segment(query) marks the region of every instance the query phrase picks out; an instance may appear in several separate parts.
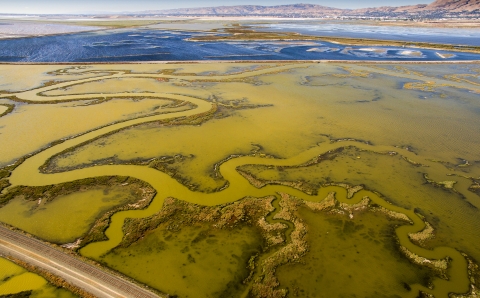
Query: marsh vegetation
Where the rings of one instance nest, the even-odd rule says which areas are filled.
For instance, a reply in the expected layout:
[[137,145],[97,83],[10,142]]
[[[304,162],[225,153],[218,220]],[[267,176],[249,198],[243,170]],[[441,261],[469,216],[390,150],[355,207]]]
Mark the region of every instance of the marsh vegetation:
[[[29,82],[9,82],[9,89],[1,92],[2,103],[15,106],[13,112],[0,117],[2,155],[0,220],[50,242],[61,244],[158,290],[181,297],[200,295],[207,297],[253,296],[260,297],[305,297],[338,295],[340,279],[342,295],[416,297],[420,292],[439,297],[474,294],[479,286],[477,261],[480,257],[478,224],[480,162],[478,154],[479,139],[478,64],[427,65],[312,63],[193,64],[101,65],[50,67],[27,76]],[[82,115],[100,113],[113,107],[117,108],[94,121],[78,121]],[[19,124],[35,118],[42,132],[35,135],[33,127]],[[21,71],[32,66],[14,66]],[[64,222],[69,228],[57,229]]]

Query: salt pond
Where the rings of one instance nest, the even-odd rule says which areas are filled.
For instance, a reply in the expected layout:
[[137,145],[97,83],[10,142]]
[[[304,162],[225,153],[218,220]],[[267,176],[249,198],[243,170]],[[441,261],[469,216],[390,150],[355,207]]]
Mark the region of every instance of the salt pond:
[[15,294],[33,298],[49,298],[53,297],[62,298],[70,298],[77,297],[66,290],[58,288],[48,283],[45,279],[38,275],[29,272],[8,260],[0,257],[0,296],[10,296],[11,294]]
[[[83,101],[107,97],[162,99],[167,109],[184,104],[191,108],[163,114],[145,114],[97,129],[54,145],[26,160],[6,178],[13,186],[26,185],[32,188],[100,176],[130,176],[149,183],[158,193],[148,208],[118,212],[112,216],[106,234],[109,240],[92,243],[79,250],[81,254],[100,261],[161,291],[189,295],[201,293],[206,297],[226,293],[223,284],[229,283],[243,293],[260,290],[316,293],[318,283],[331,297],[336,290],[327,286],[332,275],[353,279],[342,287],[344,295],[376,296],[379,292],[416,297],[418,289],[444,298],[451,292],[463,294],[476,282],[469,280],[467,265],[470,258],[480,259],[479,213],[480,202],[475,191],[480,170],[477,151],[479,144],[478,64],[452,64],[435,66],[313,63],[255,64],[96,65],[82,71],[66,66],[51,74],[75,72],[78,78],[27,90],[10,90],[8,102],[29,107],[19,117],[35,116],[37,106],[46,105],[59,111],[64,110],[62,100]],[[92,209],[82,220],[91,219],[94,212],[104,212],[110,194],[98,191],[91,198],[59,197],[46,207],[45,214],[62,212],[67,201],[80,198],[70,211]],[[11,225],[22,227],[31,215],[21,195],[4,205],[5,218]],[[272,207],[267,201],[261,208],[249,208],[245,196],[262,200],[270,196],[277,197]],[[156,279],[163,269],[162,257],[175,274]],[[252,211],[262,210],[268,214],[252,221]],[[226,254],[214,269],[209,265],[220,253]],[[94,112],[110,102],[100,101],[89,107]],[[8,128],[13,115],[7,115],[1,131]],[[377,277],[379,268],[396,274]],[[52,235],[59,233],[53,226],[44,225]],[[215,288],[202,287],[210,280],[214,280]],[[96,198],[101,204],[80,204]],[[46,163],[49,174],[37,170]],[[315,268],[331,269],[324,276]],[[185,205],[175,205],[170,197],[180,200]],[[191,216],[184,216],[177,210],[187,210]],[[435,238],[431,239],[430,225],[435,230]],[[133,101],[119,104],[132,108]],[[224,230],[220,223],[234,225]],[[96,72],[102,73],[102,77],[91,77]],[[37,231],[30,229],[31,233],[44,237]],[[305,278],[297,282],[297,273]]]

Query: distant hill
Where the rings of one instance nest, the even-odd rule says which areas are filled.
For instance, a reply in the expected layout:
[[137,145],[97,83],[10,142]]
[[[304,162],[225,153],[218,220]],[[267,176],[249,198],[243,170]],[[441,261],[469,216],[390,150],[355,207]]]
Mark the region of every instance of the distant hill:
[[438,0],[429,5],[424,9],[429,10],[437,10],[454,11],[458,12],[467,11],[469,12],[474,11],[479,11],[480,9],[480,0]]
[[437,0],[430,4],[423,4],[395,7],[388,6],[358,9],[342,9],[312,4],[297,4],[270,6],[248,5],[189,8],[149,11],[139,12],[143,14],[167,15],[176,16],[265,16],[288,17],[347,17],[351,16],[360,17],[424,17],[428,18],[451,17],[480,17],[480,0]]
[[266,6],[252,5],[226,6],[195,8],[190,8],[174,9],[158,11],[151,11],[148,13],[153,13],[171,15],[197,15],[226,16],[268,16],[281,15],[285,16],[292,15],[307,15],[316,16],[339,15],[346,10],[341,9],[311,4],[293,4],[289,5]]

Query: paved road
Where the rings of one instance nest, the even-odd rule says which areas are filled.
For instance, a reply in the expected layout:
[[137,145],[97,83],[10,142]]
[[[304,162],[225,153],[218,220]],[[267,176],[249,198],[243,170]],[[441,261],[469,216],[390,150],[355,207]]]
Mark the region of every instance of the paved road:
[[37,240],[12,231],[4,227],[0,226],[0,254],[11,256],[38,267],[64,279],[75,286],[81,288],[99,298],[124,297],[137,297],[146,298],[159,296],[140,287],[128,281],[103,271],[72,256],[55,249]]

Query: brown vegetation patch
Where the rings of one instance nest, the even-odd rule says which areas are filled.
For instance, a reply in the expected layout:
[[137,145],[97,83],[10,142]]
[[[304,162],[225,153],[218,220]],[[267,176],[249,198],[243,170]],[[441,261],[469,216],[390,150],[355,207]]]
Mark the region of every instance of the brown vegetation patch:
[[[288,262],[296,262],[300,260],[308,248],[305,238],[307,231],[306,226],[296,213],[297,208],[303,204],[301,200],[290,197],[282,193],[278,211],[274,214],[273,219],[269,219],[269,214],[275,210],[272,204],[275,198],[274,196],[259,198],[245,198],[239,201],[218,206],[208,207],[189,203],[172,198],[167,198],[162,209],[156,214],[147,218],[127,219],[124,225],[124,237],[119,247],[126,247],[138,241],[155,229],[160,228],[173,232],[180,231],[182,227],[208,223],[211,229],[233,229],[239,226],[245,225],[257,228],[264,241],[262,253],[251,256],[246,266],[251,271],[244,283],[251,285],[250,295],[254,297],[284,297],[286,290],[278,289],[279,283],[275,275],[275,269],[279,266]],[[285,231],[289,233],[287,227],[293,223],[293,231],[288,235],[284,235]]]
[[[321,185],[309,183],[304,181],[267,180],[261,179],[256,176],[259,173],[268,169],[274,169],[281,172],[287,169],[306,167],[316,165],[323,161],[336,159],[335,158],[345,149],[342,147],[317,156],[303,164],[292,166],[279,166],[257,165],[244,165],[237,168],[237,172],[241,175],[253,185],[258,188],[261,188],[267,185],[279,185],[288,186],[299,190],[309,195],[315,195]],[[268,158],[273,157],[264,154],[264,157]]]
[[448,258],[437,260],[431,260],[420,256],[412,252],[405,247],[400,245],[400,251],[413,263],[418,265],[427,267],[431,269],[437,273],[439,277],[443,279],[448,280],[447,269],[448,269],[448,265],[450,261]]
[[403,88],[406,89],[413,90],[417,90],[427,92],[435,92],[435,89],[441,87],[448,87],[448,85],[444,84],[438,84],[434,82],[428,81],[424,82],[409,82],[404,84]]
[[[41,172],[46,173],[56,173],[80,169],[92,166],[92,163],[78,165],[70,167],[57,168],[56,161],[59,157],[72,154],[79,148],[95,141],[112,135],[124,130],[139,126],[149,127],[185,125],[199,125],[213,118],[213,116],[217,110],[217,105],[213,104],[211,109],[207,112],[201,113],[186,117],[173,118],[157,121],[146,122],[141,124],[125,127],[91,139],[52,156],[40,167]],[[152,159],[144,160],[145,159],[137,160],[121,161],[113,157],[95,161],[95,165],[116,164],[126,164],[145,165],[152,161]]]
[[255,41],[272,40],[279,41],[302,40],[307,41],[317,40],[346,45],[373,46],[390,46],[414,48],[420,48],[455,51],[462,52],[467,52],[480,53],[480,46],[475,46],[457,45],[422,42],[409,42],[390,40],[384,40],[360,38],[352,38],[321,36],[312,36],[291,32],[270,32],[256,31],[246,27],[225,28],[222,33],[227,33],[227,35],[207,35],[190,38],[189,40],[194,41]]
[[26,200],[35,201],[40,199],[46,202],[52,201],[58,197],[77,192],[85,191],[99,186],[120,187],[133,194],[132,199],[124,204],[113,208],[97,219],[88,233],[73,245],[69,245],[68,248],[73,249],[77,249],[95,241],[106,240],[104,233],[110,223],[110,217],[117,212],[127,210],[142,209],[149,205],[156,193],[156,192],[151,186],[144,182],[135,178],[116,176],[104,176],[106,177],[89,178],[60,184],[34,187],[30,186],[16,186],[9,189],[7,193],[0,195],[0,207],[5,205],[11,200],[15,198],[20,197]]
[[8,104],[0,104],[0,106],[4,106],[7,107],[7,111],[6,109],[2,114],[1,112],[0,117],[2,117],[10,113],[14,110],[15,106],[16,105]]
[[473,184],[468,188],[468,190],[480,196],[480,180],[474,179],[472,179]]
[[122,186],[127,187],[133,191],[139,192],[142,189],[151,188],[149,185],[142,181],[133,178],[118,176],[103,176],[105,177],[88,178],[60,184],[41,186],[21,186],[21,185],[10,188],[7,193],[0,195],[0,208],[13,199],[20,196],[25,200],[34,201],[38,200],[40,198],[46,202],[51,201],[60,196],[67,195],[76,192],[85,191],[94,187],[103,186]]
[[422,215],[418,214],[416,215],[420,217],[424,220],[425,226],[425,228],[421,231],[414,233],[409,233],[408,236],[411,241],[416,244],[420,246],[424,246],[427,241],[435,237],[435,231],[433,227]]
[[458,182],[456,181],[442,181],[438,182],[433,180],[429,178],[428,174],[424,174],[424,178],[426,181],[428,183],[435,186],[435,187],[439,187],[445,189],[450,190],[456,193],[458,192],[454,189],[454,185]]
[[303,205],[303,200],[292,197],[284,193],[280,193],[281,197],[280,204],[281,210],[275,214],[273,218],[287,221],[293,223],[293,230],[290,234],[290,240],[287,244],[260,261],[258,265],[259,267],[259,272],[257,276],[253,278],[253,281],[250,295],[254,297],[274,298],[279,297],[285,297],[287,294],[287,290],[278,288],[280,284],[275,274],[277,268],[283,264],[299,262],[308,250],[308,244],[306,240],[307,231],[307,227],[302,219],[298,215],[298,208]]
[[240,169],[237,169],[237,172],[245,178],[249,183],[258,188],[261,188],[267,185],[279,185],[288,186],[299,190],[307,194],[311,195],[317,190],[316,186],[310,184],[303,181],[293,181],[271,180],[264,180],[260,179],[249,173]]
[[212,207],[193,204],[173,198],[166,198],[163,206],[161,210],[151,217],[134,219],[127,219],[123,227],[125,236],[120,245],[122,247],[127,247],[142,238],[149,232],[161,226],[166,230],[177,231],[186,225],[194,225],[197,223],[211,223],[211,229],[233,228],[239,225],[257,226],[266,239],[270,234],[279,231],[274,228],[284,228],[279,226],[272,227],[265,225],[262,221],[274,208],[271,204],[274,197],[260,198],[246,198],[236,202]]

